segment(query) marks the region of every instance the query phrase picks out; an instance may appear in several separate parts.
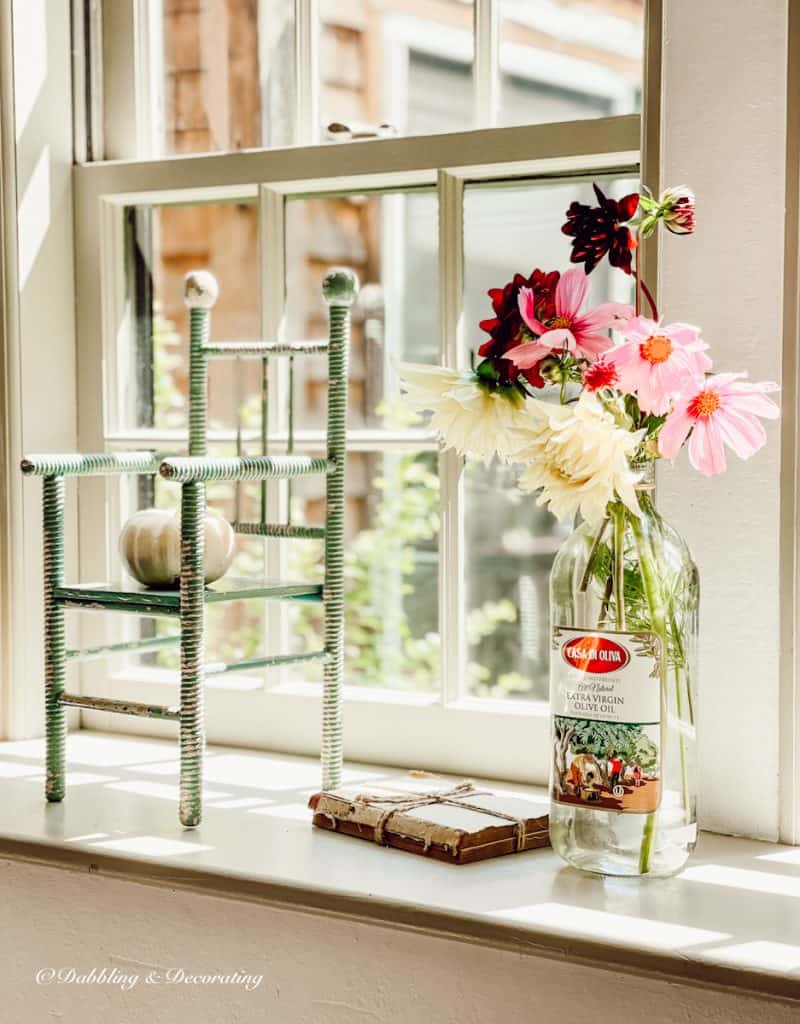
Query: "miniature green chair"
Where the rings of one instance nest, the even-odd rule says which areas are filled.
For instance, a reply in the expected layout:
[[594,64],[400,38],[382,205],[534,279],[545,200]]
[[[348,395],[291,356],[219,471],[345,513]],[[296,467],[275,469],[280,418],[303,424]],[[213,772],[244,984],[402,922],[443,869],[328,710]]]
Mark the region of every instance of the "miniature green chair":
[[[250,599],[310,600],[323,602],[325,619],[323,649],[309,653],[261,657],[221,667],[228,670],[320,660],[324,666],[321,758],[323,790],[333,788],[342,780],[343,560],[345,442],[350,311],[358,289],[357,277],[347,269],[330,270],[323,283],[323,294],[330,311],[328,341],[210,342],[210,313],[219,292],[214,277],[205,271],[190,273],[185,280],[185,300],[190,312],[189,382],[189,457],[159,456],[148,451],[119,454],[28,455],[21,462],[22,473],[43,476],[45,708],[46,726],[46,799],[58,803],[65,795],[66,707],[73,706],[179,722],[180,749],[180,823],[189,828],[201,822],[204,748],[205,605],[211,602]],[[179,590],[156,590],[128,583],[66,585],[64,574],[64,485],[66,476],[108,475],[117,473],[156,474],[181,484],[181,573]],[[73,651],[64,648],[64,610],[68,607],[174,617],[180,624],[180,704],[171,707],[71,694],[65,690],[66,661],[153,648],[153,639]],[[232,523],[235,532],[266,537],[325,538],[324,584],[225,578],[209,587],[204,586],[204,524],[206,482],[262,480],[261,521]],[[272,357],[294,357],[328,351],[327,453],[325,459],[293,454],[293,420],[290,395],[288,455],[267,455],[267,361]],[[225,357],[246,357],[262,359],[262,455],[211,459],[207,454],[208,360]],[[267,523],[265,481],[320,474],[326,478],[326,517],[324,527]]]

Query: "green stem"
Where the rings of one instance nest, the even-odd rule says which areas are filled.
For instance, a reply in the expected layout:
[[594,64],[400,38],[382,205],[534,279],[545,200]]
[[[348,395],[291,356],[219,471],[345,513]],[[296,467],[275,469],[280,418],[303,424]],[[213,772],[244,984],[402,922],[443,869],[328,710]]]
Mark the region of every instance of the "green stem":
[[623,632],[626,628],[626,620],[624,594],[624,546],[625,508],[620,504],[616,502],[612,508],[612,514],[614,522],[614,542],[613,563],[616,622],[616,629]]
[[[651,618],[651,624],[661,643],[661,656],[659,661],[661,689],[661,701],[663,710],[668,652],[668,644],[666,628],[666,619],[655,560],[647,537],[637,516],[629,515],[629,521],[636,541],[644,590]],[[655,829],[657,810],[648,814],[645,821],[639,857],[639,874],[645,874],[649,872],[655,835]]]
[[[694,725],[694,712],[685,650],[676,618],[674,592],[670,590],[667,601],[667,612],[669,619],[669,628],[676,656],[673,662],[677,719],[680,723],[684,723],[684,712],[683,689],[679,664],[684,666],[686,682],[686,695],[688,707],[688,722]],[[685,736],[680,732],[678,738],[681,772],[681,787],[682,801],[687,824],[691,816],[691,802],[688,777],[688,759]],[[655,516],[655,509],[649,496],[643,496],[641,506]],[[663,566],[659,565],[662,578],[667,578]]]
[[579,585],[579,589],[581,593],[585,593],[588,588],[591,578],[599,549],[604,534],[609,522],[609,518],[607,515],[603,520],[595,536],[592,544],[583,576]]

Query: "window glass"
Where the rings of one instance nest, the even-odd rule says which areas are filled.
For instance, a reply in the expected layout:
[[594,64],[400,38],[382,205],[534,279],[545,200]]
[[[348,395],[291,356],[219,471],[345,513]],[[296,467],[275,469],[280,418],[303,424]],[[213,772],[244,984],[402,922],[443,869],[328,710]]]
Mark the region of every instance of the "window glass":
[[[327,330],[327,311],[318,286],[328,266],[345,264],[357,271],[362,287],[354,310],[350,356],[348,425],[354,428],[386,427],[384,404],[393,402],[392,423],[395,428],[403,425],[395,361],[435,362],[438,358],[437,301],[437,200],[434,193],[425,191],[399,194],[292,200],[287,203],[287,328],[290,337],[305,338],[324,336]],[[327,363],[325,355],[296,361],[297,403],[296,423],[303,428],[322,428],[325,424]]]
[[[217,340],[251,340],[260,337],[260,308],[258,270],[258,223],[256,205],[248,201],[130,208],[126,212],[128,248],[127,291],[128,322],[120,336],[120,370],[118,377],[121,428],[187,429],[188,313],[184,303],[184,275],[192,269],[209,269],[219,283],[219,298],[212,311],[212,336]],[[219,360],[213,364],[209,376],[209,423],[212,428],[234,428],[238,408],[242,409],[245,421],[252,420],[249,409],[257,403],[261,369],[256,362]]]
[[553,122],[632,113],[640,110],[643,54],[643,0],[515,0],[500,0],[500,125]]
[[[438,574],[439,492],[436,455],[432,452],[393,451],[389,452],[352,452],[347,456],[345,539],[345,683],[420,692],[434,691],[439,685]],[[316,602],[265,604],[257,600],[207,605],[206,659],[208,663],[316,650],[323,648],[323,612]],[[323,543],[311,540],[283,540],[275,543],[281,576],[292,581],[323,581]],[[236,484],[215,482],[208,485],[207,506],[231,520],[237,514],[250,521],[259,519],[259,483]],[[325,511],[325,481],[320,478],[301,478],[291,483],[292,522],[323,526]],[[132,507],[179,508],[181,487],[159,478],[142,477],[131,495]],[[277,574],[265,571],[265,543],[256,537],[237,536],[236,556],[229,575],[254,578]],[[316,682],[322,677],[320,665],[308,662],[283,675],[276,669],[269,669],[265,677],[267,687],[288,679]],[[179,648],[140,655],[140,664],[170,669],[179,668]],[[139,626],[141,637],[175,635],[177,625],[166,619],[142,619]],[[212,455],[233,454],[230,446],[212,445]],[[284,483],[272,482],[268,487],[285,489]]]
[[[468,459],[465,471],[465,547],[468,661],[467,691],[474,696],[545,699],[548,691],[549,623],[548,580],[553,558],[567,532],[550,513],[536,506],[536,496],[518,493],[515,469],[495,463],[488,467]],[[559,231],[570,201],[593,202],[590,182],[569,181],[556,183],[466,188],[464,206],[465,283],[465,317],[467,345],[474,352],[487,336],[478,327],[478,321],[491,317],[491,304],[486,294],[489,287],[503,287],[517,271],[528,277],[535,267],[546,271],[569,269],[570,239]],[[592,274],[588,306],[608,301],[632,302],[631,281],[602,263]],[[619,197],[638,188],[637,182],[597,178],[598,183],[610,196]]]
[[320,113],[324,132],[331,138],[347,137],[344,126],[361,135],[380,134],[382,124],[402,135],[464,130],[473,125],[473,3],[469,0],[424,0],[410,4],[405,0],[322,0]]
[[227,2],[223,0],[163,0],[163,68],[162,91],[155,113],[165,154],[222,151],[289,145],[293,140],[294,94],[294,0],[269,0],[265,2]]
[[[439,687],[438,574],[439,490],[436,453],[396,450],[384,452],[349,452],[347,459],[344,575],[345,585],[345,684],[422,692],[433,691]],[[288,607],[287,645],[291,651],[316,650],[322,647],[322,613],[319,605],[299,604]],[[324,520],[324,482],[308,479],[295,482],[292,498],[296,521],[321,524]],[[322,578],[323,543],[312,541],[290,541],[287,568],[292,578]],[[293,670],[292,679],[319,680],[323,672],[319,666],[312,664]]]

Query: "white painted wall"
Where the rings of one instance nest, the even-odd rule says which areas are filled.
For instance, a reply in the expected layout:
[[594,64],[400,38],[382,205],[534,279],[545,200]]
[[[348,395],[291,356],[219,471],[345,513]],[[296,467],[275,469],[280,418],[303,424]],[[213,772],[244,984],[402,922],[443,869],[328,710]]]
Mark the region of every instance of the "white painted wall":
[[[9,562],[0,593],[0,688],[0,735],[17,737],[39,735],[43,731],[41,631],[28,625],[41,622],[41,482],[23,480],[17,469],[22,452],[76,450],[76,389],[74,324],[70,3],[41,0],[13,0],[0,10],[0,121],[3,132],[4,274],[0,318],[6,312],[0,409],[0,429],[3,433],[2,502],[3,543],[8,546]],[[74,490],[69,490],[67,528],[68,564],[76,564]]]
[[[749,370],[753,379],[781,379],[783,233],[787,3],[783,0],[731,4],[728,0],[665,0],[662,161],[661,179],[664,184],[691,183],[699,199],[697,235],[663,240],[661,309],[667,320],[683,320],[702,325],[719,369]],[[731,456],[726,476],[707,480],[692,471],[683,453],[675,470],[663,469],[658,500],[666,516],[688,540],[702,573],[699,727],[701,824],[708,829],[775,839],[778,830],[779,593],[779,517],[780,471],[779,426],[768,424],[769,446],[746,464]]]
[[[431,1020],[444,1024],[584,1024],[588,1022],[648,1020],[648,1024],[706,1024],[711,1020],[734,1024],[788,1024],[797,1020],[797,1007],[771,1000],[688,987],[673,982],[630,976],[456,942],[452,940],[52,868],[0,860],[0,953],[3,1020],[13,1024],[87,1024],[98,1020],[114,1024],[263,1024],[409,1024]],[[241,988],[149,985],[144,981],[150,970],[179,967],[190,973],[262,973],[265,981],[252,993]],[[105,968],[142,978],[128,993],[114,986],[36,985],[35,975],[41,968],[74,966],[80,972]]]

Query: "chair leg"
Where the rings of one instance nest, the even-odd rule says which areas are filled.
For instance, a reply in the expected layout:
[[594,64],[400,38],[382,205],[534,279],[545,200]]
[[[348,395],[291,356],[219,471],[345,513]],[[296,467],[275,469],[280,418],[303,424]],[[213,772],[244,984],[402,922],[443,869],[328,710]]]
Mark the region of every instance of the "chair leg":
[[64,689],[66,665],[64,627],[64,607],[54,601],[54,588],[64,583],[64,477],[52,476],[43,480],[44,592],[45,710],[46,738],[46,771],[45,794],[48,802],[61,802],[65,794],[66,709],[60,699]]
[[182,510],[181,621],[180,764],[180,821],[186,828],[200,825],[202,813],[203,760],[205,743],[204,709],[204,540],[205,491],[203,483],[194,482],[183,485],[181,503]]
[[328,457],[336,462],[336,471],[327,478],[326,503],[325,577],[323,595],[325,606],[325,647],[327,654],[324,670],[322,740],[322,788],[327,791],[341,784],[343,764],[342,698],[344,645],[344,538],[347,374],[347,360],[349,337],[349,307],[355,295],[356,279],[350,272],[335,272],[326,279],[326,300],[330,306],[329,339]]

